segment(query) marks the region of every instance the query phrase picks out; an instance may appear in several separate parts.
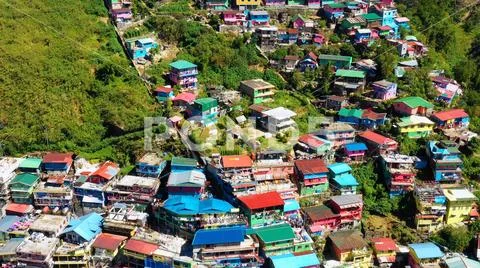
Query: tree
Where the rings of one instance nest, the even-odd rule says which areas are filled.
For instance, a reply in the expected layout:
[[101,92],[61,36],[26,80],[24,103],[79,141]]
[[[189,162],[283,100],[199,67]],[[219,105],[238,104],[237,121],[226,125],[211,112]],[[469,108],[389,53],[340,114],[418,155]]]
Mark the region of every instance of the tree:
[[466,226],[455,227],[451,226],[447,226],[447,227],[441,230],[438,234],[433,236],[431,239],[442,245],[447,247],[450,251],[457,252],[463,252],[468,246],[473,236],[468,230]]

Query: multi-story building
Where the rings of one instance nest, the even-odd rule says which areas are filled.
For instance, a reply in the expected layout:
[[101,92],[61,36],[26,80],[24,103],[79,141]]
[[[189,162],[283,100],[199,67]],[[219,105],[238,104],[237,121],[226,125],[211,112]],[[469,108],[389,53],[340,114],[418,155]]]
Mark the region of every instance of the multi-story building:
[[261,260],[258,255],[259,243],[255,236],[247,235],[245,226],[236,226],[234,227],[227,227],[211,229],[203,229],[196,232],[192,242],[194,260],[200,261],[204,264],[211,265],[231,266],[254,267],[261,265]]
[[255,156],[255,160],[253,164],[253,179],[257,182],[256,191],[258,193],[262,193],[271,191],[275,191],[279,193],[283,199],[291,199],[296,197],[296,186],[292,183],[290,177],[294,174],[293,160],[285,151],[277,150],[269,150],[265,151],[257,152]]
[[41,233],[32,233],[29,237],[24,240],[16,249],[18,265],[23,266],[30,267],[51,268],[52,266],[53,254],[57,245],[59,241],[56,237],[47,237]]
[[431,114],[433,110],[433,105],[424,99],[420,97],[413,96],[409,96],[396,100],[393,105],[394,111],[399,114],[407,116],[414,115],[427,116]]
[[371,241],[372,246],[374,255],[376,260],[376,264],[382,267],[389,267],[396,262],[396,252],[398,251],[398,247],[396,243],[393,239],[389,238],[385,238],[373,238]]
[[170,67],[169,79],[173,82],[174,85],[177,85],[184,89],[196,90],[197,86],[197,76],[198,74],[197,65],[187,61],[183,60],[179,60],[174,62],[169,65]]
[[341,231],[335,232],[328,236],[328,240],[331,244],[331,248],[336,260],[349,267],[356,267],[367,268],[372,267],[372,253],[368,246],[367,242],[363,238],[361,233],[357,230],[349,230],[345,231]]
[[363,162],[368,150],[368,148],[365,143],[359,142],[355,142],[357,143],[351,143],[345,144],[344,152],[345,154],[345,160],[349,162],[357,163],[359,162]]
[[230,204],[222,200],[213,198],[205,199],[201,200],[196,196],[180,195],[182,196],[170,196],[167,200],[162,203],[153,203],[153,215],[159,226],[164,226],[179,236],[184,237],[191,238],[198,229],[209,228],[217,228],[223,226],[234,226],[246,224],[246,219],[239,213],[239,209],[235,208]]
[[46,173],[53,174],[68,174],[73,163],[72,153],[62,153],[50,152],[52,153],[48,153],[44,156],[42,161],[43,169]]
[[107,201],[105,191],[109,184],[104,185],[87,182],[88,176],[80,176],[75,182],[73,186],[74,193],[74,197],[79,201],[83,208],[96,209],[101,209],[105,205]]
[[101,185],[105,185],[114,180],[117,179],[120,172],[120,170],[119,166],[115,163],[109,161],[105,161],[107,162],[102,163],[95,171],[88,175],[88,177],[86,181],[92,183]]
[[277,223],[283,222],[284,201],[278,192],[267,192],[267,193],[247,195],[238,197],[238,200],[240,204],[240,207],[247,218],[250,227],[255,227],[269,225]]
[[443,191],[447,201],[447,209],[445,217],[445,223],[448,225],[452,225],[460,223],[469,219],[470,213],[472,209],[472,206],[477,199],[469,190],[465,189],[444,189]]
[[27,157],[22,161],[18,167],[18,171],[28,173],[39,173],[41,172],[42,160],[41,158],[29,157]]
[[71,208],[73,205],[73,189],[62,184],[53,184],[46,182],[40,182],[33,191],[34,206],[39,208],[48,207],[52,209],[56,208],[56,207],[61,209],[66,208]]
[[374,92],[374,97],[378,99],[384,100],[388,100],[396,98],[397,92],[397,84],[395,83],[384,80],[373,82],[371,86]]
[[415,197],[417,206],[417,212],[415,218],[416,229],[421,232],[430,233],[434,232],[440,229],[443,225],[444,220],[444,216],[446,213],[446,198],[442,190],[438,184],[424,184],[422,185],[416,185],[414,192]]
[[385,154],[395,152],[398,148],[398,143],[394,140],[390,138],[377,133],[370,130],[368,130],[358,134],[358,139],[366,144],[368,148],[371,155]]
[[398,128],[398,132],[402,134],[406,134],[410,138],[419,138],[428,136],[433,130],[434,124],[431,120],[424,116],[410,115],[412,116],[404,117],[400,118],[399,122],[397,122],[395,126]]
[[204,173],[198,170],[189,170],[191,171],[176,172],[170,173],[167,184],[167,190],[170,195],[200,195],[204,193],[205,187],[206,178]]
[[270,16],[268,12],[263,10],[254,10],[249,12],[249,20],[252,26],[264,26],[269,24]]
[[158,154],[154,153],[148,153],[144,155],[136,162],[136,174],[140,176],[155,177],[155,178],[159,177],[162,172],[166,166],[167,162],[161,157]]
[[68,219],[66,216],[47,214],[42,214],[31,223],[29,230],[30,233],[34,232],[38,233],[42,233],[47,236],[52,237],[58,237],[67,225],[68,223]]
[[437,128],[445,129],[454,128],[463,129],[468,127],[470,121],[469,116],[463,109],[454,109],[450,110],[437,112],[432,114],[431,118],[436,124]]
[[255,31],[254,35],[257,39],[258,44],[262,50],[268,50],[266,51],[272,50],[277,46],[278,40],[278,28],[274,26],[262,26],[264,27],[259,27],[255,29]]
[[462,172],[463,162],[461,158],[461,153],[456,143],[449,141],[427,141],[426,151],[427,155],[430,159],[430,165],[433,171],[434,178],[436,182],[444,182],[449,183],[454,182],[458,182],[462,180]]
[[305,134],[301,136],[300,136],[298,140],[298,146],[300,151],[305,153],[319,156],[329,158],[328,156],[333,154],[332,153],[332,144],[330,141],[321,138],[312,134]]
[[145,227],[147,220],[149,214],[145,212],[146,206],[143,204],[138,204],[134,203],[130,204],[122,203],[114,203],[105,215],[104,220],[103,227],[103,231],[116,234],[130,237],[135,234],[136,230],[140,227]]
[[11,180],[9,184],[9,188],[12,200],[16,203],[28,204],[32,204],[32,195],[35,188],[39,181],[39,175],[35,174],[27,173],[22,173],[17,175]]
[[263,116],[261,122],[262,127],[271,133],[276,133],[288,130],[295,126],[295,122],[292,118],[296,116],[296,113],[286,108],[282,107],[278,107],[276,108],[267,110],[262,112]]
[[353,109],[346,108],[342,108],[338,114],[338,121],[348,123],[354,125],[358,127],[369,129],[375,129],[380,126],[384,125],[386,122],[386,113],[377,113],[371,110]]
[[299,190],[299,194],[303,196],[316,194],[320,194],[324,192],[328,189],[329,185],[328,178],[328,170],[323,160],[319,159],[313,159],[309,160],[296,160],[294,164],[295,165],[294,172],[297,184]]
[[264,102],[271,101],[273,96],[275,93],[275,86],[267,82],[262,79],[254,79],[252,80],[241,81],[239,90],[252,99],[254,104],[259,104]]
[[265,227],[261,227],[254,230],[255,233],[259,239],[260,243],[261,254],[267,258],[272,256],[285,254],[294,252],[294,246],[295,234],[293,228],[288,224],[284,223],[282,224],[278,224]]
[[309,231],[312,235],[319,236],[324,236],[328,233],[337,229],[341,222],[340,219],[340,215],[336,213],[329,207],[325,205],[318,205],[320,206],[315,206],[303,208],[303,212],[305,220],[306,225]]
[[416,170],[414,169],[415,158],[407,155],[397,154],[391,154],[381,155],[380,159],[383,172],[383,176],[391,197],[400,195],[411,191],[414,189],[415,183]]
[[92,245],[94,252],[92,257],[94,264],[103,265],[101,264],[107,265],[111,265],[112,262],[116,257],[125,244],[125,242],[129,237],[106,233],[101,233],[95,240]]
[[150,50],[157,48],[158,48],[158,43],[152,38],[147,38],[149,37],[145,38],[135,38],[126,40],[126,46],[129,53],[132,59],[143,59],[149,56],[150,56]]
[[345,123],[339,122],[335,122],[323,128],[314,134],[331,142],[333,147],[333,149],[337,149],[348,143],[353,142],[355,137],[355,129],[350,125]]
[[441,258],[445,255],[438,246],[431,242],[426,242],[424,243],[414,243],[408,245],[410,252],[409,251],[408,262],[409,266],[413,268],[430,267],[441,267],[440,264]]
[[193,120],[200,123],[205,126],[209,126],[217,122],[218,112],[218,103],[217,99],[211,98],[201,98],[195,100],[192,105],[188,106],[187,112],[191,118],[193,116]]
[[334,87],[334,91],[339,95],[343,95],[345,96],[358,90],[362,91],[366,84],[365,76],[365,72],[361,71],[344,69],[338,69],[335,73]]
[[348,194],[356,194],[358,183],[354,176],[351,173],[352,169],[348,164],[344,163],[335,163],[328,166],[329,172],[330,185],[333,190],[341,195]]
[[346,195],[332,196],[328,203],[329,207],[331,207],[334,212],[340,215],[340,224],[337,228],[346,228],[355,227],[359,225],[362,217],[363,205],[362,195],[354,194],[355,195]]
[[144,177],[130,175],[126,175],[117,181],[113,181],[107,188],[106,191],[107,199],[110,203],[119,201],[122,202],[131,202],[142,203],[147,204],[153,201],[154,197],[156,194],[160,185],[160,181],[158,178]]
[[24,160],[19,158],[11,158],[8,157],[0,159],[0,206],[5,205],[10,198],[10,192],[8,186],[10,182],[16,175],[15,171]]

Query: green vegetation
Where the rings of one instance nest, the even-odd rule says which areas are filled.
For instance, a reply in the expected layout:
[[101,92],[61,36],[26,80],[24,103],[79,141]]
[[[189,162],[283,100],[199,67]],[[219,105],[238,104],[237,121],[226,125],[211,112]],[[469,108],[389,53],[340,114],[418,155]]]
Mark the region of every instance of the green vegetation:
[[[2,27],[0,27],[0,39],[2,70],[0,74],[0,97],[2,104],[0,111],[0,137],[3,153],[10,154],[39,150],[67,150],[85,152],[93,157],[106,158],[118,158],[122,164],[127,157],[125,152],[134,152],[141,139],[132,140],[127,136],[121,139],[108,139],[111,137],[142,129],[143,125],[143,117],[153,114],[155,108],[146,88],[127,59],[112,27],[108,21],[106,9],[101,1],[44,1],[34,0],[28,2],[16,1],[2,2],[1,6]],[[131,151],[130,146],[135,143]]]

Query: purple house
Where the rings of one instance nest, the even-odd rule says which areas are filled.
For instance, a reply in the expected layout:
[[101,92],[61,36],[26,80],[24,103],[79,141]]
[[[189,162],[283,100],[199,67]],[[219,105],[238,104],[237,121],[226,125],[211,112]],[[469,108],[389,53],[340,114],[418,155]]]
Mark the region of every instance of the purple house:
[[382,81],[377,81],[373,83],[372,84],[372,88],[374,92],[374,97],[378,99],[385,100],[393,99],[396,98],[397,90],[397,84],[384,80],[380,80]]
[[314,22],[311,20],[307,19],[300,15],[296,15],[292,20],[292,27],[295,29],[310,29],[314,27]]
[[365,143],[348,143],[350,144],[345,144],[345,154],[347,158],[351,161],[355,162],[359,162],[363,161],[365,156],[368,149]]
[[285,0],[264,0],[263,2],[265,6],[285,6]]

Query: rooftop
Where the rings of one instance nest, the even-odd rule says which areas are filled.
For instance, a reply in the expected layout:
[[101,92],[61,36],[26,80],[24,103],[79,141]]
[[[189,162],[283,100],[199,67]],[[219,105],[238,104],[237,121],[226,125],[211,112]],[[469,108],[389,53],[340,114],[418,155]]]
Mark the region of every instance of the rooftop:
[[331,201],[335,203],[339,206],[341,207],[344,206],[348,206],[355,205],[359,203],[363,203],[362,195],[358,194],[354,194],[356,195],[343,195],[333,196],[331,197]]
[[100,165],[100,166],[97,170],[90,174],[90,176],[98,176],[103,178],[107,180],[110,180],[120,172],[120,170],[119,166],[115,163],[108,161],[107,161]]
[[18,158],[5,157],[0,159],[0,183],[8,182],[15,175],[14,173],[21,163],[25,162],[25,160]]
[[265,81],[262,79],[251,79],[253,80],[249,80],[241,81],[241,84],[254,89],[272,89],[276,87],[270,83]]
[[258,236],[260,240],[264,242],[265,243],[269,243],[285,241],[292,240],[296,237],[292,228],[289,224],[283,223],[285,224],[274,225],[266,227],[259,228],[254,231]]
[[370,130],[368,130],[358,134],[358,136],[370,141],[374,142],[380,145],[385,145],[391,143],[397,143],[397,142],[389,138],[379,134]]
[[129,187],[136,186],[144,188],[155,188],[161,182],[156,178],[143,177],[139,176],[127,175],[123,177],[115,184],[119,186]]
[[93,212],[89,214],[82,216],[76,219],[71,219],[68,224],[66,228],[63,230],[62,234],[70,232],[75,232],[80,236],[87,241],[91,241],[96,235],[100,233],[102,229],[103,217],[99,214]]
[[188,171],[183,171],[170,173],[168,180],[167,186],[199,186],[203,187],[205,184],[206,178],[204,173],[198,170],[190,170]]
[[146,255],[152,255],[153,252],[159,248],[159,246],[153,243],[148,242],[135,239],[131,238],[133,239],[129,239],[125,245],[124,250],[126,250]]
[[268,193],[254,194],[243,196],[238,197],[238,200],[251,210],[266,208],[282,206],[283,208],[284,204],[284,200],[283,200],[278,192],[266,192]]
[[350,143],[345,145],[345,149],[348,151],[364,151],[368,150],[367,146],[363,143]]
[[444,256],[444,254],[440,249],[438,246],[431,242],[427,242],[425,243],[415,243],[407,245],[413,250],[413,251],[419,259],[427,259],[440,258]]
[[335,55],[321,54],[318,57],[319,60],[329,60],[340,61],[344,61],[351,62],[352,61],[352,57],[348,56]]
[[449,201],[456,201],[469,200],[473,201],[478,199],[476,197],[473,193],[466,189],[445,189],[443,190],[444,194]]
[[437,112],[432,115],[433,118],[436,118],[441,121],[446,121],[448,120],[462,118],[470,116],[462,109],[453,109],[451,110]]
[[21,173],[17,175],[16,175],[12,181],[11,180],[10,185],[18,183],[26,185],[33,185],[39,180],[39,176],[34,174],[28,173]]
[[59,240],[56,238],[51,238],[47,237],[41,233],[32,233],[29,237],[24,240],[17,249],[17,253],[33,254],[37,255],[48,256],[55,248]]
[[222,160],[221,158],[223,168],[251,168],[253,164],[253,162],[251,158],[247,155],[234,155],[230,156],[222,156]]
[[335,163],[330,165],[329,164],[328,168],[330,171],[336,174],[339,174],[347,172],[351,172],[352,169],[348,164],[344,163]]
[[394,240],[390,238],[374,238],[370,241],[372,241],[372,245],[374,249],[378,252],[379,251],[396,251],[397,247],[397,246]]
[[356,230],[349,230],[347,231],[339,231],[332,233],[329,237],[333,244],[343,252],[348,251],[365,248],[369,247],[363,238],[360,232]]
[[226,244],[235,243],[239,243],[245,240],[246,231],[245,226],[234,226],[236,227],[231,227],[212,229],[201,229],[196,232],[192,242],[192,246],[207,245]]
[[178,195],[170,195],[168,199],[164,202],[163,207],[167,210],[175,214],[180,215],[186,215],[209,214],[218,214],[229,213],[235,210],[233,206],[227,202],[219,199],[212,198],[201,200],[200,201],[199,197]]
[[112,250],[112,251],[116,249],[120,246],[122,242],[128,239],[128,237],[113,234],[107,233],[101,233],[96,239],[92,246],[95,248],[99,248],[103,249]]
[[279,107],[265,111],[261,112],[265,115],[273,118],[277,120],[282,120],[289,119],[297,115],[296,113],[286,108],[282,107]]
[[343,174],[339,176],[337,176],[333,179],[336,183],[342,187],[356,186],[360,185],[359,184],[356,179],[352,174]]
[[424,107],[429,108],[433,108],[433,106],[431,103],[420,97],[414,96],[408,96],[410,97],[406,97],[396,100],[395,103],[400,103],[400,102],[404,103],[411,108]]
[[156,153],[147,153],[143,155],[137,162],[149,165],[155,165],[153,166],[160,165],[165,160]]
[[353,70],[339,69],[335,72],[335,76],[340,77],[360,78],[362,79],[365,78],[365,72],[361,71]]
[[174,156],[171,160],[171,166],[182,167],[190,167],[195,168],[197,165],[197,161],[193,158],[175,157]]
[[339,217],[339,214],[337,214],[331,210],[328,206],[324,205],[318,205],[320,206],[316,206],[303,208],[304,213],[313,221],[317,221],[325,219]]
[[62,153],[50,152],[52,153],[47,153],[43,158],[43,163],[64,163],[71,164],[73,160],[72,157],[73,155],[70,153]]
[[297,160],[295,161],[295,165],[298,170],[305,175],[306,174],[321,173],[325,173],[329,172],[323,160],[319,159],[309,159],[307,160]]
[[25,238],[21,237],[22,238],[12,238],[10,239],[4,244],[0,247],[0,257],[7,255],[15,255],[16,251],[16,250],[20,244],[24,241]]
[[286,253],[288,254],[278,255],[270,257],[272,261],[275,268],[282,268],[303,267],[316,267],[320,265],[318,258],[315,253],[302,254],[290,253]]
[[173,62],[168,65],[171,67],[177,69],[184,69],[195,68],[198,66],[190,62],[183,60],[179,60],[174,62]]
[[67,221],[67,217],[58,215],[42,214],[31,224],[30,229],[30,230],[40,232],[44,232],[55,233],[61,229],[65,226]]
[[304,143],[305,144],[310,147],[315,148],[319,147],[325,144],[330,144],[330,142],[324,139],[318,137],[312,134],[306,134],[299,137],[298,142]]

